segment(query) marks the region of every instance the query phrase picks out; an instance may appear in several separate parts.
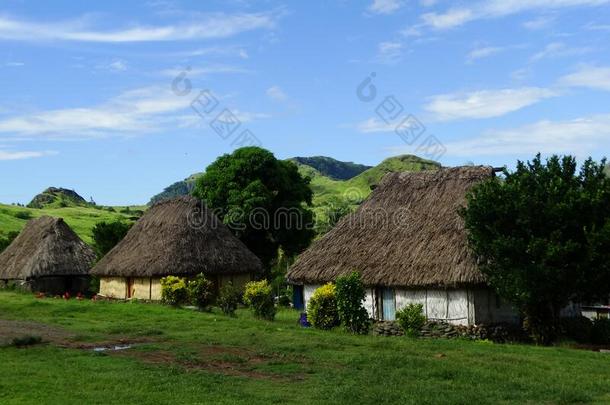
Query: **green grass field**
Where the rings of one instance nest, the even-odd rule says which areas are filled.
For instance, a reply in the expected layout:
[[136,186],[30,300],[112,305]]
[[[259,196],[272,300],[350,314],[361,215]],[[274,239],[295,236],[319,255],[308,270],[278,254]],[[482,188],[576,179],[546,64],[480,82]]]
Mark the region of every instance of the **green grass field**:
[[[33,209],[17,206],[0,204],[0,237],[7,235],[10,231],[20,231],[25,225],[29,218],[36,218],[45,215],[63,218],[68,225],[87,243],[92,244],[92,236],[91,232],[96,223],[103,221],[112,221],[117,219],[128,220],[133,214],[122,213],[119,211],[126,207],[112,207],[116,212],[111,212],[106,209],[97,209],[90,207],[77,206],[61,208],[53,208]],[[129,209],[133,211],[142,209],[145,207],[135,206]]]
[[[275,323],[254,320],[246,310],[239,310],[237,318],[228,318],[216,312],[208,313],[165,307],[157,304],[43,299],[6,291],[0,293],[0,340],[24,334],[39,335],[51,342],[24,348],[0,347],[0,404],[102,403],[107,404],[218,403],[222,404],[295,403],[389,403],[485,403],[610,403],[610,355],[564,348],[546,348],[522,345],[504,345],[451,340],[423,340],[366,336],[352,336],[340,331],[327,332],[301,328],[296,324],[297,312],[281,310]],[[91,349],[97,345],[121,344],[134,343],[132,348],[124,351],[96,353]]]

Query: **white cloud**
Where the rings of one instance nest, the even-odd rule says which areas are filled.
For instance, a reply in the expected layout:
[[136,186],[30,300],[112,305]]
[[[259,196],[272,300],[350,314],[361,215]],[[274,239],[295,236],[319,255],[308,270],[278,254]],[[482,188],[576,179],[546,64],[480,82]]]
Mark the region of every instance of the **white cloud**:
[[281,102],[287,100],[287,97],[285,93],[279,86],[275,85],[266,90],[266,95],[271,99],[275,101],[279,101]]
[[21,62],[7,62],[3,65],[6,67],[20,67],[25,65],[25,63]]
[[277,15],[270,13],[248,13],[234,14],[217,13],[203,15],[194,22],[187,22],[176,25],[156,26],[134,26],[122,29],[102,31],[93,29],[83,22],[79,20],[49,23],[40,23],[13,19],[5,16],[0,16],[0,39],[24,41],[52,41],[56,40],[67,41],[100,42],[110,43],[160,41],[198,40],[230,37],[240,33],[260,29],[269,29],[274,27]]
[[610,67],[605,67],[583,66],[577,71],[571,74],[565,76],[560,79],[560,84],[572,87],[584,87],[610,91]]
[[398,0],[373,0],[373,3],[369,6],[368,11],[375,14],[391,14],[399,10],[403,5],[402,1]]
[[431,13],[422,14],[421,18],[425,24],[436,29],[447,29],[459,26],[475,18],[476,18],[472,10],[465,8],[454,8],[449,10],[445,14]]
[[603,114],[569,120],[561,121],[545,120],[513,129],[489,131],[475,138],[445,144],[448,155],[466,157],[489,155],[532,155],[538,152],[545,154],[557,153],[574,154],[584,156],[607,149],[610,136],[610,114]]
[[13,160],[20,160],[40,157],[54,155],[58,152],[50,151],[8,151],[0,150],[0,161]]
[[161,129],[159,124],[166,123],[171,118],[171,114],[189,107],[190,97],[178,97],[165,88],[150,87],[128,91],[99,106],[72,108],[45,111],[7,118],[0,120],[0,132],[16,137],[35,136],[33,137],[47,136],[53,138],[77,138],[98,137],[113,134],[123,134],[139,132],[148,132]]
[[127,69],[127,65],[124,61],[120,60],[116,60],[108,64],[107,68],[112,71],[116,72],[120,72],[128,70]]
[[360,123],[355,126],[357,130],[362,133],[373,133],[390,132],[394,132],[396,128],[396,124],[392,125],[384,122],[376,118],[369,118],[369,119]]
[[559,42],[554,42],[549,44],[541,51],[537,53],[532,56],[531,61],[537,61],[548,58],[561,57],[581,55],[591,52],[593,48],[587,47],[581,47],[577,48],[568,46],[563,43]]
[[502,17],[528,11],[544,10],[544,11],[576,6],[589,7],[600,6],[610,3],[610,0],[530,0],[526,1],[520,0],[489,0],[485,1],[474,2],[467,6],[458,7],[451,8],[444,12],[440,13],[435,12],[423,14],[421,18],[424,23],[434,29],[442,30],[456,27],[475,20]]
[[533,30],[538,30],[546,28],[550,26],[555,20],[555,16],[541,16],[525,22],[524,21],[523,25],[526,29]]
[[557,94],[552,90],[534,87],[524,87],[515,89],[485,90],[466,93],[458,93],[438,95],[431,98],[431,102],[424,107],[427,111],[433,113],[436,119],[443,121],[459,119],[476,119],[498,117],[521,109],[536,103],[546,98],[552,97]]
[[185,70],[185,68],[176,68],[168,69],[161,71],[162,75],[170,77],[175,77],[186,71],[189,77],[203,76],[213,74],[230,74],[237,73],[241,74],[250,73],[251,71],[240,67],[227,65],[209,65],[211,66],[206,66],[191,68],[186,68],[189,70]]
[[390,64],[399,61],[402,57],[403,51],[403,47],[402,43],[398,42],[382,42],[378,44],[378,52],[376,58],[378,62]]
[[488,57],[501,52],[505,49],[501,47],[487,46],[485,47],[481,47],[473,49],[467,56],[467,61],[472,62],[476,60]]
[[[194,125],[203,120],[191,108],[191,103],[197,95],[196,91],[188,96],[177,96],[166,86],[152,86],[124,92],[99,106],[71,108],[45,111],[2,119],[0,121],[0,134],[4,134],[14,140],[29,140],[42,138],[57,139],[77,139],[98,138],[112,136],[125,136],[165,131]],[[242,121],[246,122],[269,117],[267,114],[241,111],[235,109],[231,111]]]

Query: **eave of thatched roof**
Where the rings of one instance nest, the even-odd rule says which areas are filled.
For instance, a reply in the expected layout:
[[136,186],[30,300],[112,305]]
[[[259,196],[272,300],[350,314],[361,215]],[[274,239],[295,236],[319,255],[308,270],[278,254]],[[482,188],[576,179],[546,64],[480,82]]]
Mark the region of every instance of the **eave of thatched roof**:
[[87,275],[89,270],[95,259],[95,252],[80,239],[62,219],[44,216],[29,221],[14,241],[0,255],[0,279],[16,279],[23,280],[33,278],[49,276],[64,276]]
[[261,271],[262,265],[259,259],[238,239],[230,231],[211,211],[206,209],[198,199],[188,196],[184,196],[160,202],[149,209],[144,214],[129,231],[123,240],[95,265],[90,274],[101,276],[150,277],[172,275],[191,275],[201,273],[214,274],[256,273]]
[[343,218],[337,225],[302,254],[290,269],[287,276],[291,283],[321,283],[335,280],[337,276],[354,271],[359,271],[365,284],[372,285],[403,287],[453,287],[485,283],[485,279],[479,271],[467,245],[467,237],[463,221],[458,214],[458,209],[465,204],[465,193],[475,184],[494,175],[492,167],[471,167],[445,168],[439,170],[411,173],[391,173],[385,176],[380,184],[356,212]]

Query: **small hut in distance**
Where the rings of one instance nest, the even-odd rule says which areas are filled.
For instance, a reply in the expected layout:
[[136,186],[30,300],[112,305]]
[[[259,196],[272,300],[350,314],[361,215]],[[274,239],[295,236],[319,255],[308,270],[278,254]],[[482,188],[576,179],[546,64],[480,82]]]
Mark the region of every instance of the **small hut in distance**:
[[338,276],[355,271],[360,272],[367,289],[365,306],[371,317],[382,320],[394,320],[396,311],[410,303],[423,304],[425,315],[430,319],[465,325],[498,322],[515,322],[518,318],[512,308],[501,300],[488,285],[468,247],[465,226],[458,213],[459,208],[466,204],[465,195],[472,186],[495,175],[492,167],[468,167],[444,168],[437,171],[391,173],[385,176],[380,184],[356,212],[343,218],[337,225],[300,256],[287,274],[288,280],[294,285],[295,303],[302,302],[306,306],[314,290],[322,284],[336,280]]
[[45,216],[36,219],[30,220],[18,236],[0,255],[0,286],[4,285],[15,284],[17,288],[38,292],[44,292],[49,294],[78,293],[86,293],[89,289],[89,270],[96,258],[95,252],[76,235],[63,219]]
[[230,282],[239,287],[252,280],[262,269],[261,261],[209,210],[197,198],[185,196],[159,202],[151,207],[133,226],[122,241],[103,257],[91,271],[92,275],[100,277],[100,295],[113,298],[125,299],[132,298],[155,300],[161,300],[160,278],[170,275],[189,277],[201,273],[214,282],[217,289]]

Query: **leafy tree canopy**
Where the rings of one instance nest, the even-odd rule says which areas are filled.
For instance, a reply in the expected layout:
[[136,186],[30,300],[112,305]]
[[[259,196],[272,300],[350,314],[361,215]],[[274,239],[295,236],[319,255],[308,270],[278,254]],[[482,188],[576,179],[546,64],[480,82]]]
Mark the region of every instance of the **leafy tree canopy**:
[[128,223],[118,220],[111,222],[100,222],[95,225],[92,231],[94,242],[94,247],[99,257],[103,257],[107,253],[123,239],[131,227],[133,223]]
[[572,157],[553,156],[544,163],[538,154],[532,162],[519,162],[515,172],[504,171],[504,179],[496,178],[473,187],[467,198],[468,206],[462,212],[469,235],[469,242],[480,262],[482,271],[499,294],[520,309],[525,316],[526,326],[540,343],[548,343],[554,339],[560,310],[572,300],[579,302],[589,302],[601,297],[607,297],[610,292],[610,181],[604,173],[605,160],[598,164],[591,159],[586,160],[578,172],[576,160]]
[[294,163],[276,159],[272,153],[264,149],[256,147],[245,147],[220,157],[207,168],[205,173],[197,179],[193,194],[204,201],[263,262],[268,265],[274,260],[280,247],[287,255],[295,255],[308,246],[313,237],[312,224],[312,212],[304,205],[311,205],[312,194],[308,179],[302,177]]

